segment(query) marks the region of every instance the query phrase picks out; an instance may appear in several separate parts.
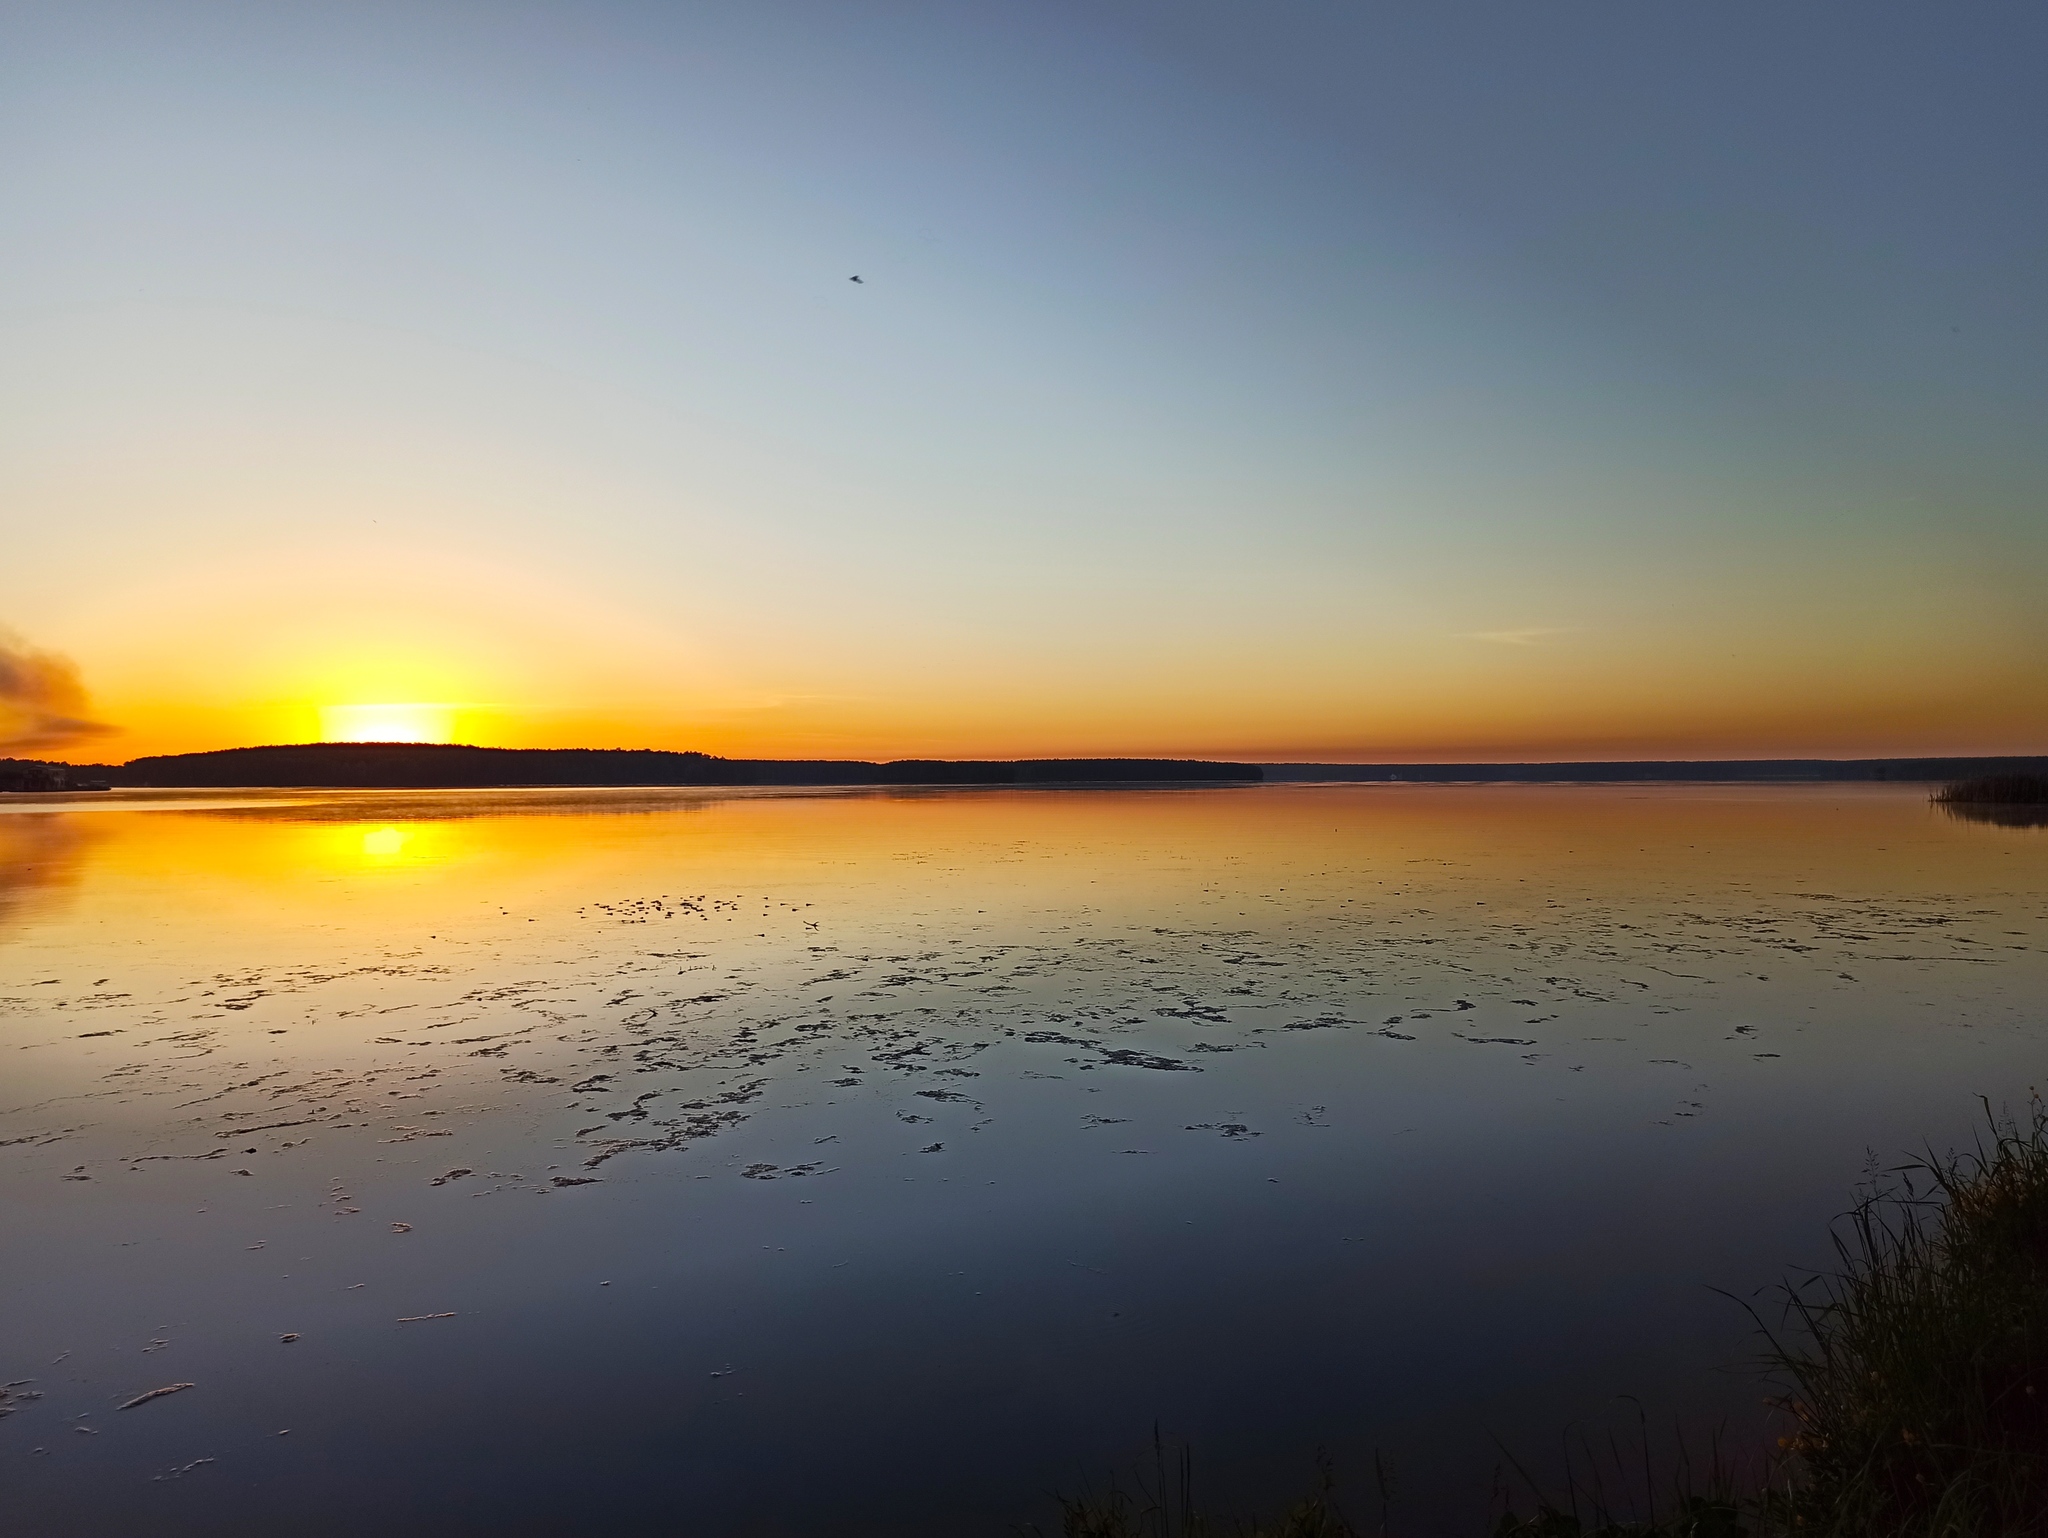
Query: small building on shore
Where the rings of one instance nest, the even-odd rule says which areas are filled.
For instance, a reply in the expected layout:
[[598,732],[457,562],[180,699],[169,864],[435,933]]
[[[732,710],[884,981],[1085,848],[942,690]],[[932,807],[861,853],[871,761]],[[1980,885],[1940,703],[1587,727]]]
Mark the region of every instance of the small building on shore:
[[0,760],[0,792],[40,792],[63,791],[69,788],[68,768],[66,764],[6,758]]

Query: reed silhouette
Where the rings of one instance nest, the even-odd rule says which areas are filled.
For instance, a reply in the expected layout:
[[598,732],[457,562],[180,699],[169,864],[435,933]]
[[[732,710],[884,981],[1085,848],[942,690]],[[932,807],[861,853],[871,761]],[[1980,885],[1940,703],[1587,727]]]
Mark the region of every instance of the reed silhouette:
[[[1761,1459],[1728,1459],[1718,1443],[1698,1462],[1685,1455],[1661,1473],[1652,1465],[1647,1417],[1634,1443],[1581,1437],[1567,1447],[1561,1482],[1532,1477],[1511,1451],[1502,1450],[1516,1477],[1491,1538],[2048,1538],[2048,1108],[2035,1096],[2024,1118],[1984,1110],[1985,1124],[1971,1149],[1941,1154],[1929,1149],[1867,1184],[1832,1230],[1833,1267],[1780,1285],[1776,1324],[1745,1302],[1763,1335],[1763,1368],[1781,1392],[1767,1402],[1788,1427]],[[1155,1431],[1154,1466],[1125,1487],[1060,1500],[1062,1538],[1395,1538],[1389,1472],[1375,1455],[1379,1518],[1368,1528],[1343,1515],[1327,1459],[1318,1485],[1281,1513],[1263,1521],[1227,1518],[1196,1503],[1191,1455],[1169,1456]]]

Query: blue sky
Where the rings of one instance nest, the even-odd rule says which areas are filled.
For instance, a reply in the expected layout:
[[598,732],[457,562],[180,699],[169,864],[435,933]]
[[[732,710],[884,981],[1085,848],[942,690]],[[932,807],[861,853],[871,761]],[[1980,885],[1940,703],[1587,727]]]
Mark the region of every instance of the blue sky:
[[72,756],[286,737],[323,705],[439,701],[480,741],[611,741],[766,752],[1228,752],[1270,757],[1992,751],[2044,745],[2048,204],[2043,14],[2020,6],[248,5],[165,4],[0,11],[0,436],[0,624],[75,661],[113,736]]

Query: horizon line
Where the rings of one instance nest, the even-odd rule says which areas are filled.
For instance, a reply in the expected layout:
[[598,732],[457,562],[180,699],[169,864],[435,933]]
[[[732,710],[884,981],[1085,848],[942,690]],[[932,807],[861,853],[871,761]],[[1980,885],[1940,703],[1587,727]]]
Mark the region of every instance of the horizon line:
[[1698,764],[1859,764],[2048,759],[2048,750],[2033,753],[1956,751],[1929,753],[1727,755],[1723,756],[1510,758],[1490,756],[1428,758],[1216,757],[1194,754],[1148,753],[1080,753],[1025,755],[912,755],[896,757],[761,756],[743,757],[690,748],[612,747],[508,747],[488,744],[399,740],[319,740],[293,743],[266,743],[143,755],[117,762],[28,758],[13,761],[58,764],[71,768],[123,768],[143,762],[232,754],[332,749],[396,749],[431,752],[453,751],[528,754],[641,754],[695,757],[719,762],[775,764],[840,763],[882,766],[909,763],[978,764],[1086,762],[1212,763],[1277,768],[1357,768],[1533,767]]

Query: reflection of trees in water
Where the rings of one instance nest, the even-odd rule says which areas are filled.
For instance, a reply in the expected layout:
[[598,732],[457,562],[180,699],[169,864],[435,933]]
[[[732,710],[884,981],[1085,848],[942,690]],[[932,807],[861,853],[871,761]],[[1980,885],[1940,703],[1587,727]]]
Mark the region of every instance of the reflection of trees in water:
[[1959,820],[2015,828],[2035,828],[2048,827],[2048,804],[1949,801],[1937,803],[1949,817]]
[[55,814],[0,814],[0,931],[25,918],[33,908],[73,885],[82,866],[82,855],[90,840],[79,819]]
[[180,814],[247,822],[383,824],[533,816],[604,816],[703,811],[715,804],[767,796],[877,794],[874,790],[803,792],[705,789],[669,790],[569,789],[512,787],[469,791],[337,791],[268,802],[214,805],[200,798],[178,804]]

